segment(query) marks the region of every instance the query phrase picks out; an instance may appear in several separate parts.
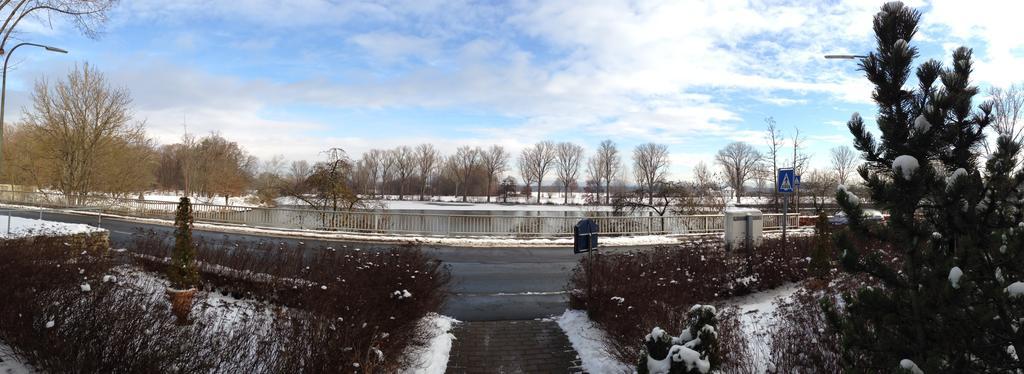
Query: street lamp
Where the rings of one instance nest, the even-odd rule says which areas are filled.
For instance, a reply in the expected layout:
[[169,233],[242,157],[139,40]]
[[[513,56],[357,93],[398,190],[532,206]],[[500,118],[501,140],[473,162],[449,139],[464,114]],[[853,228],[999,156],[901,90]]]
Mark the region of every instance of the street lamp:
[[[39,44],[27,42],[23,42],[16,45],[8,51],[4,61],[2,75],[2,84],[0,84],[0,164],[2,164],[2,150],[4,126],[4,114],[6,94],[6,80],[8,63],[11,55],[20,47],[25,45],[38,47],[46,49],[48,51],[62,53],[69,53],[65,50],[60,48]],[[0,54],[5,51],[0,50]]]
[[869,56],[863,55],[859,55],[839,54],[832,54],[828,55],[825,55],[824,58],[829,59],[846,59],[851,60],[859,58],[866,58]]

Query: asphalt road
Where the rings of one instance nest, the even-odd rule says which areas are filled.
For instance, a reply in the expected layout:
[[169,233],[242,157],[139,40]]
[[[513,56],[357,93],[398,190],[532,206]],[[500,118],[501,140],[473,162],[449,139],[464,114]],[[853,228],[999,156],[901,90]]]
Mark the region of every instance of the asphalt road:
[[[420,246],[424,252],[448,265],[452,273],[451,295],[441,313],[466,321],[530,319],[560,314],[565,310],[567,298],[564,289],[578,258],[569,247],[549,248],[485,248],[438,246]],[[193,237],[210,240],[249,241],[272,241],[293,244],[301,242],[313,248],[325,245],[368,249],[394,247],[389,244],[326,240],[246,234],[226,233],[195,229]],[[100,226],[110,231],[111,246],[130,249],[130,237],[140,229],[171,233],[173,227],[104,217]],[[42,215],[45,220],[98,225],[98,217],[64,213],[46,212]],[[14,212],[13,215],[31,218],[40,218],[37,212]]]

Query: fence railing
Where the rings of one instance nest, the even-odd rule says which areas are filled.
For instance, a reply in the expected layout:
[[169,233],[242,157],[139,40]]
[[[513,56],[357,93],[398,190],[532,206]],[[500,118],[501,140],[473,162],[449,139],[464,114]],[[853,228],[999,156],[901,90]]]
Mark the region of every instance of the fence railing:
[[[473,237],[479,236],[500,237],[563,237],[571,234],[573,226],[584,216],[553,216],[473,215],[394,212],[382,210],[325,211],[321,210],[236,206],[197,203],[192,205],[195,222],[222,223],[271,228],[327,230],[347,233],[392,234],[424,236]],[[158,201],[103,197],[68,198],[63,195],[33,192],[0,191],[0,203],[70,209],[81,208],[100,209],[103,213],[148,218],[173,219],[177,203]],[[724,231],[724,217],[720,214],[703,215],[651,216],[607,216],[591,217],[599,224],[602,235],[650,235],[715,233]],[[782,214],[763,214],[763,230],[778,230],[782,228]],[[788,218],[789,227],[799,226],[799,218],[791,214]]]

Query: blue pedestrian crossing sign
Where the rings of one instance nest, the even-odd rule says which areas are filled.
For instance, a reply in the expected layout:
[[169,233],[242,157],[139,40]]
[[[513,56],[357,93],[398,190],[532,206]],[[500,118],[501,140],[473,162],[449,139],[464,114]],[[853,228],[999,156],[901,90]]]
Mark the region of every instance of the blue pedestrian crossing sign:
[[795,183],[797,183],[794,169],[790,168],[779,168],[778,171],[778,180],[777,191],[781,193],[791,193],[794,191]]

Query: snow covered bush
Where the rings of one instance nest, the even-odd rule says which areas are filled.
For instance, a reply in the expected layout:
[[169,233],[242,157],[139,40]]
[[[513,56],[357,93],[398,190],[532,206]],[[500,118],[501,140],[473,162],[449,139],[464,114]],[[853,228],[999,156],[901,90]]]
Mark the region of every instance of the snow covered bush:
[[[841,334],[842,366],[868,372],[890,372],[900,367],[911,372],[1015,372],[1024,369],[1024,365],[1013,352],[1024,350],[1024,331],[1019,325],[1024,317],[1024,301],[1007,292],[1014,282],[1024,279],[1024,233],[1021,227],[1024,174],[1020,168],[1021,141],[997,130],[986,147],[987,130],[997,114],[991,103],[973,104],[978,88],[971,85],[972,50],[962,47],[954,50],[948,67],[936,60],[926,61],[911,72],[918,50],[909,43],[918,29],[921,13],[897,1],[884,4],[873,20],[877,50],[859,61],[862,70],[875,87],[873,98],[878,107],[878,138],[868,130],[859,114],[847,123],[865,163],[858,169],[876,206],[891,213],[886,225],[866,225],[860,219],[860,205],[840,190],[836,200],[851,219],[850,226],[835,238],[843,267],[847,272],[868,274],[882,282],[881,287],[864,287],[825,307],[829,325]],[[871,253],[871,248],[860,243],[864,237],[887,242],[895,250],[898,261],[889,261]]]
[[654,327],[651,332],[645,337],[644,348],[644,353],[638,363],[637,374],[657,374],[708,373],[720,365],[718,345],[716,310],[714,306],[697,304],[690,308],[688,315],[688,324],[678,337],[673,337],[659,327]]

